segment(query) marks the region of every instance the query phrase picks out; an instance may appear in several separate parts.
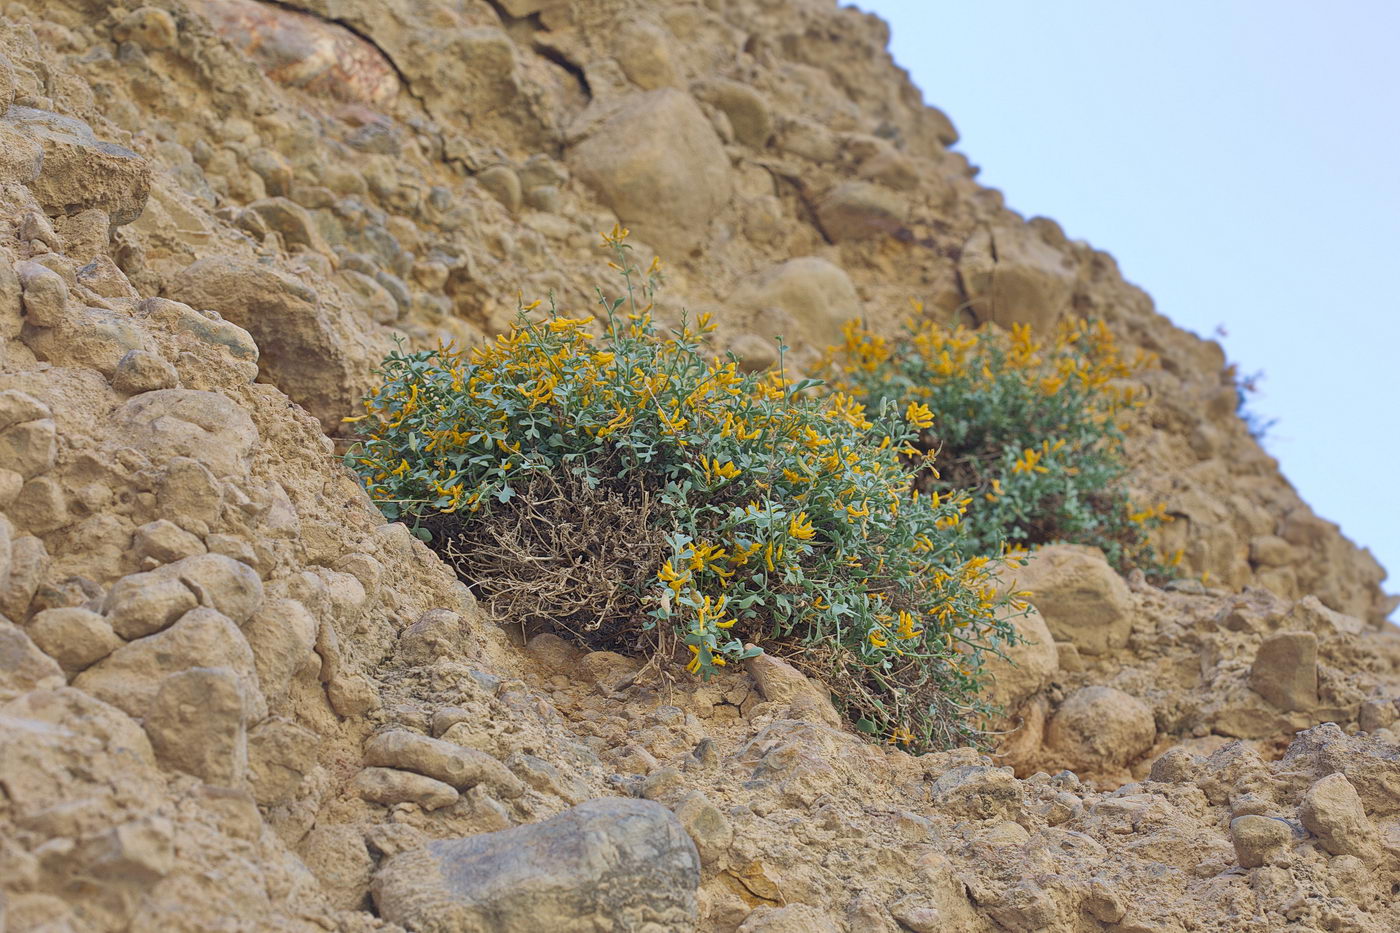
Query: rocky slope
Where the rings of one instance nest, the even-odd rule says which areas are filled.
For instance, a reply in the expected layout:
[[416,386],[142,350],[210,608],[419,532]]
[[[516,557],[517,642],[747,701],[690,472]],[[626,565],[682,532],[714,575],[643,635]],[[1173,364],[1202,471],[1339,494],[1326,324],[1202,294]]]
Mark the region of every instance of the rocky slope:
[[[1390,930],[1400,926],[1393,895],[1400,883],[1400,643],[1387,626],[1381,567],[1303,504],[1234,414],[1236,394],[1219,347],[1173,328],[1103,253],[1005,209],[953,145],[957,133],[890,62],[878,19],[816,0],[293,0],[166,0],[139,7],[91,0],[27,0],[4,5],[0,41],[0,928],[9,931],[593,929],[636,930]],[[805,366],[853,315],[893,327],[911,297],[970,320],[1049,327],[1061,315],[1095,315],[1162,362],[1142,378],[1150,400],[1130,429],[1136,484],[1178,517],[1164,535],[1196,578],[1162,590],[1114,575],[1094,552],[1049,548],[1024,571],[1039,611],[1025,623],[1034,640],[995,683],[1012,716],[995,758],[964,749],[914,759],[846,733],[819,688],[774,660],[704,685],[541,635],[522,648],[513,629],[482,617],[466,587],[401,525],[386,525],[335,457],[339,429],[391,341],[477,340],[508,322],[522,293],[582,309],[608,270],[595,233],[620,221],[669,262],[667,307],[715,311],[722,341],[759,367],[781,332]]]

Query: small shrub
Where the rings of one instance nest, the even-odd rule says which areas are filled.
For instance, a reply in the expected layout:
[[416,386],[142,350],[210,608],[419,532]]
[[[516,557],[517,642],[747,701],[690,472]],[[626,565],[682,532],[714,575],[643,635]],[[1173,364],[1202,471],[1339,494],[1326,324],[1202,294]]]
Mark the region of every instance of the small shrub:
[[1260,385],[1264,378],[1264,372],[1260,370],[1245,376],[1240,375],[1236,364],[1232,363],[1227,367],[1227,372],[1234,385],[1236,394],[1236,415],[1243,421],[1250,436],[1263,447],[1279,419],[1266,417],[1254,409],[1250,398],[1260,391]]
[[934,497],[954,499],[966,506],[966,543],[973,553],[986,553],[1004,541],[1023,548],[1058,540],[1098,546],[1121,572],[1139,566],[1159,577],[1170,573],[1148,546],[1148,532],[1165,520],[1164,506],[1134,507],[1125,488],[1118,416],[1135,401],[1123,381],[1148,362],[1142,357],[1126,361],[1105,325],[1079,320],[1063,322],[1051,343],[1038,342],[1023,324],[1011,330],[947,328],[926,319],[911,321],[899,337],[889,341],[855,321],[846,326],[844,344],[829,351],[828,368],[833,386],[873,407],[885,403],[925,405],[935,416],[915,446],[937,455],[937,468],[924,471],[917,482]]
[[511,333],[471,352],[450,348],[389,355],[359,420],[362,441],[346,458],[389,518],[410,521],[493,606],[532,627],[560,628],[591,647],[678,654],[702,678],[763,649],[784,657],[827,683],[857,729],[920,751],[962,742],[986,708],[977,699],[981,657],[1016,637],[992,576],[1000,560],[970,554],[962,537],[963,501],[913,490],[910,479],[930,458],[914,445],[930,414],[921,404],[865,406],[842,392],[815,395],[811,379],[790,384],[782,371],[743,375],[732,358],[707,358],[702,351],[706,317],[663,336],[650,316],[655,277],[632,268],[623,230],[603,238],[616,250],[626,294],[601,300],[605,332],[595,338],[590,318],[568,318],[552,308],[538,321],[522,315]]

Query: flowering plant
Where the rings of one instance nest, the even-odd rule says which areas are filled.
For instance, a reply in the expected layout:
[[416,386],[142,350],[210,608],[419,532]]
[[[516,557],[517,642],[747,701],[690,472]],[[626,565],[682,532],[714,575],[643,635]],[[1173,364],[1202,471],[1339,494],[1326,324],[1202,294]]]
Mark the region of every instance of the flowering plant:
[[703,677],[764,649],[825,681],[857,729],[919,751],[963,742],[986,709],[977,699],[982,657],[1016,638],[993,578],[1001,558],[970,554],[961,526],[968,499],[916,490],[910,480],[931,458],[915,444],[933,416],[924,404],[867,406],[842,391],[819,393],[816,380],[789,381],[781,365],[765,374],[743,374],[732,357],[706,357],[703,337],[712,325],[704,315],[663,335],[651,314],[659,264],[644,273],[632,265],[624,229],[605,236],[625,291],[616,299],[599,294],[603,333],[595,337],[593,321],[526,304],[512,332],[470,352],[450,347],[388,356],[358,422],[361,442],[346,457],[388,517],[412,522],[492,604],[502,600],[522,623],[564,630],[591,647],[679,653],[689,671]]
[[936,415],[914,446],[937,454],[938,468],[924,471],[918,483],[933,496],[955,496],[967,506],[965,543],[977,554],[1006,543],[1023,547],[1060,540],[1100,547],[1121,572],[1137,566],[1157,576],[1168,576],[1173,559],[1161,560],[1148,545],[1149,531],[1168,519],[1163,505],[1134,506],[1126,489],[1119,416],[1138,403],[1128,379],[1152,361],[1140,353],[1133,359],[1124,358],[1104,323],[1075,319],[1062,322],[1049,343],[1035,339],[1026,325],[1015,325],[1010,332],[989,327],[974,332],[920,318],[910,322],[896,339],[889,340],[855,321],[846,325],[843,345],[830,349],[827,365],[833,387],[873,406],[889,402],[923,406]]

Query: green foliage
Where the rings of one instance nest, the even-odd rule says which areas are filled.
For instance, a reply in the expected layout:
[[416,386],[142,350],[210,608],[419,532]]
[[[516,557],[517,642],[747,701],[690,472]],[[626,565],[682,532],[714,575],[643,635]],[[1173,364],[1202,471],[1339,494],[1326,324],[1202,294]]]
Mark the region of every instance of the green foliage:
[[920,484],[937,496],[961,496],[970,501],[965,524],[972,553],[988,553],[1004,542],[1021,548],[1061,540],[1098,546],[1121,572],[1137,566],[1159,577],[1171,573],[1148,545],[1149,531],[1165,520],[1164,507],[1134,508],[1125,487],[1118,416],[1135,401],[1123,381],[1148,361],[1123,359],[1106,326],[1081,320],[1063,322],[1052,342],[1038,342],[1023,324],[1011,330],[947,328],[926,320],[912,323],[892,342],[854,322],[847,326],[844,345],[831,350],[828,363],[834,386],[869,405],[921,403],[935,415],[917,446],[936,453],[939,466],[920,477]]
[[[605,241],[616,249],[627,292],[620,298],[600,297],[606,332],[595,338],[590,318],[569,319],[551,308],[540,321],[521,317],[511,334],[469,352],[450,348],[390,355],[359,419],[361,441],[346,458],[387,516],[414,523],[450,556],[467,581],[485,589],[523,583],[469,544],[482,529],[510,525],[493,543],[541,539],[538,523],[565,520],[545,507],[570,488],[572,520],[589,528],[589,511],[631,502],[643,511],[660,547],[614,558],[590,544],[589,553],[556,561],[541,618],[570,611],[569,582],[606,574],[620,578],[620,596],[593,608],[598,617],[570,630],[593,647],[680,649],[690,671],[704,677],[761,649],[785,658],[826,682],[857,729],[920,751],[967,741],[971,724],[987,711],[977,699],[982,654],[1016,638],[993,577],[1000,560],[971,554],[961,529],[965,500],[919,493],[910,483],[929,458],[913,445],[929,414],[921,407],[865,406],[839,391],[818,394],[812,380],[790,383],[781,371],[743,375],[733,359],[705,358],[706,318],[662,336],[650,317],[654,279],[629,265],[625,231],[615,230]],[[524,574],[542,560],[514,561]]]

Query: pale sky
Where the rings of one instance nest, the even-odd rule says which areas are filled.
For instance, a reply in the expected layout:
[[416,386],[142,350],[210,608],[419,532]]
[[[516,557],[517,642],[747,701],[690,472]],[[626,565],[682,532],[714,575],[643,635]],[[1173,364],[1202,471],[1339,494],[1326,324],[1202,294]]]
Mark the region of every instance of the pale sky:
[[981,183],[1002,190],[1012,210],[1057,219],[1068,234],[1114,254],[1125,277],[1152,294],[1158,309],[1183,328],[1218,338],[1243,373],[1265,372],[1251,408],[1277,422],[1264,444],[1306,501],[1391,570],[1387,591],[1400,591],[1400,365],[1400,38],[1400,3],[1393,0],[1174,0],[1170,3],[1020,0],[857,0],[892,25],[891,51],[931,103],[948,113],[963,138],[956,147],[982,168]]

